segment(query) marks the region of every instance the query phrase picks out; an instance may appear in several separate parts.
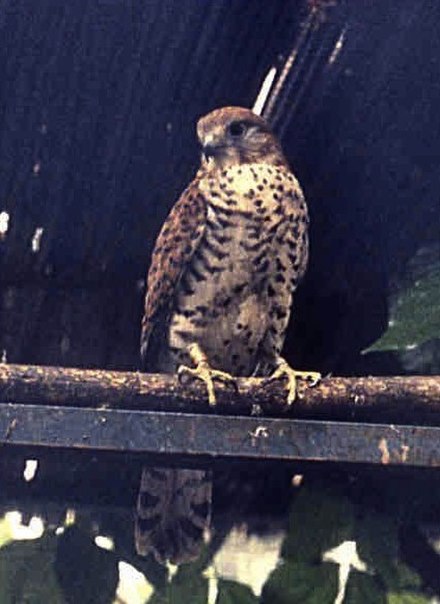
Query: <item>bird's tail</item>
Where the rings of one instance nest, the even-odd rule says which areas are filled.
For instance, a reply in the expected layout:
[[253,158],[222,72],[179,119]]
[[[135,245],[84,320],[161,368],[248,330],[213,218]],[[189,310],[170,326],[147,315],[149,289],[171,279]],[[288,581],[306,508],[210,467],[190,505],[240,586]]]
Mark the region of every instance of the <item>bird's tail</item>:
[[210,473],[202,470],[155,468],[143,467],[139,494],[137,502],[135,529],[135,542],[137,553],[141,555],[152,553],[159,562],[164,563],[168,561],[177,564],[188,562],[198,556],[210,523],[211,509],[212,482]]

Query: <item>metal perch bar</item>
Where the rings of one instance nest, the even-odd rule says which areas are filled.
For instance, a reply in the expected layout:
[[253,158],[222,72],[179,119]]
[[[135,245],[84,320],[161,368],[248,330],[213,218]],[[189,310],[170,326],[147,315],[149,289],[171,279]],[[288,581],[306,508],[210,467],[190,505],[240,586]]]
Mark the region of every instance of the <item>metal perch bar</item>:
[[0,404],[0,445],[25,446],[56,449],[62,448],[93,451],[108,451],[149,455],[175,456],[205,460],[211,458],[257,459],[295,461],[324,461],[435,467],[440,466],[440,428],[431,427],[401,426],[271,418],[241,417],[133,410],[76,408],[15,404]]

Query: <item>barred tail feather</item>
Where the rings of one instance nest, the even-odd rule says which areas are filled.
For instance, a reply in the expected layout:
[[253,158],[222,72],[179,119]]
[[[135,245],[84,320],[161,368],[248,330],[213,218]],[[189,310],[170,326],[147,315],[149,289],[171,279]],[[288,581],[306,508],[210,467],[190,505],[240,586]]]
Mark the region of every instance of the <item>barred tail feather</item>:
[[135,543],[137,552],[140,556],[152,553],[160,563],[170,562],[177,564],[189,562],[197,557],[204,542],[204,537],[210,525],[212,485],[210,473],[202,470],[155,468],[143,467],[141,481],[137,503],[135,529]]

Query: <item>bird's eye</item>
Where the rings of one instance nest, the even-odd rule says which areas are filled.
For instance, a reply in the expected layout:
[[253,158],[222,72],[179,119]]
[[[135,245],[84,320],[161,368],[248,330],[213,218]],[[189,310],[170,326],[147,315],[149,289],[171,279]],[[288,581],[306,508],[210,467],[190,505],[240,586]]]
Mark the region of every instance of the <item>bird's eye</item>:
[[229,133],[232,137],[237,138],[241,137],[245,134],[246,130],[246,125],[242,122],[236,121],[238,122],[233,122],[229,125],[228,130]]

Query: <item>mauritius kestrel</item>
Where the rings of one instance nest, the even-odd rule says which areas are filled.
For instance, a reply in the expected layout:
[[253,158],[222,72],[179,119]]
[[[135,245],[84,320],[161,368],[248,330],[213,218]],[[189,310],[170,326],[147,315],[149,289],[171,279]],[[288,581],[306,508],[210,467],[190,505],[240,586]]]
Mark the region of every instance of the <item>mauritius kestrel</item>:
[[[294,401],[297,377],[317,381],[318,373],[296,371],[280,356],[291,309],[294,292],[306,269],[308,256],[308,213],[303,193],[284,156],[278,141],[263,118],[244,108],[226,107],[214,111],[198,120],[197,133],[203,151],[199,171],[172,209],[157,238],[148,275],[144,317],[142,321],[141,352],[144,370],[193,375],[206,383],[209,404],[215,404],[215,380],[233,380],[234,376],[269,376],[287,379],[287,403]],[[204,471],[144,468],[137,508],[136,542],[139,553],[153,552],[158,559],[178,563],[196,556],[209,519],[211,484]]]

